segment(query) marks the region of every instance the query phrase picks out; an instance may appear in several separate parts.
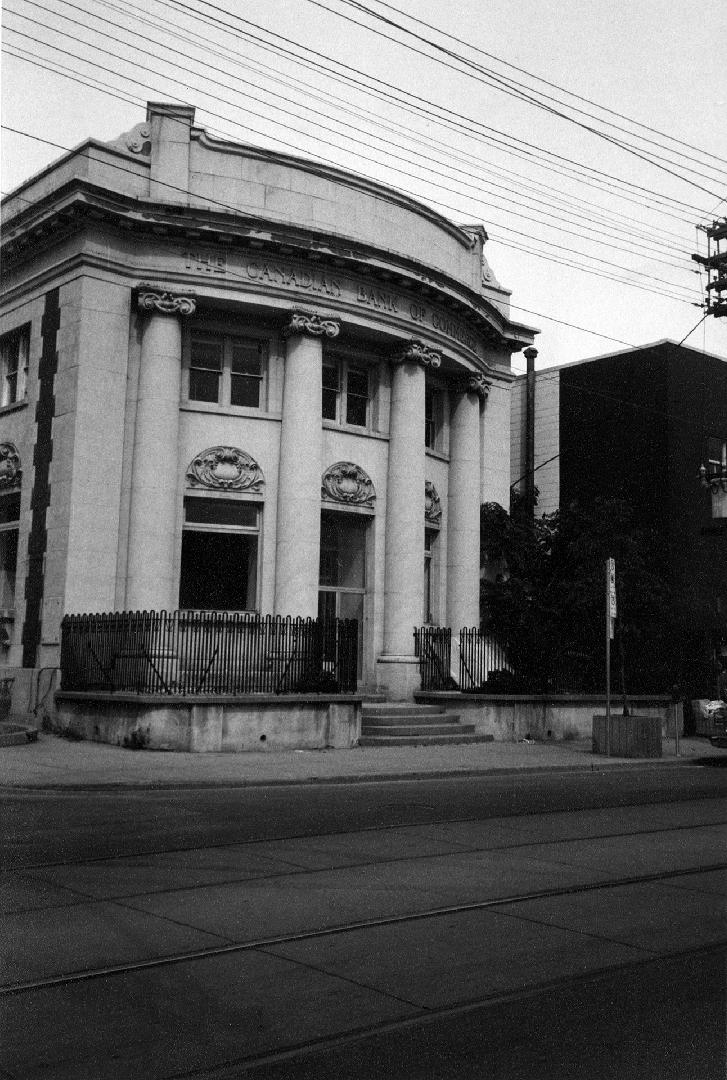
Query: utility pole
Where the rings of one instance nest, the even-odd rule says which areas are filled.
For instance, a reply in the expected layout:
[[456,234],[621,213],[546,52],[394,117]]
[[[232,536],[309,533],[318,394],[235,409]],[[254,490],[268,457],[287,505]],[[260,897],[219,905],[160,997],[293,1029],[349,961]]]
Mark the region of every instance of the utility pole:
[[697,226],[707,235],[707,257],[692,254],[692,260],[705,267],[708,273],[706,313],[718,317],[727,316],[727,218],[713,222],[711,227]]

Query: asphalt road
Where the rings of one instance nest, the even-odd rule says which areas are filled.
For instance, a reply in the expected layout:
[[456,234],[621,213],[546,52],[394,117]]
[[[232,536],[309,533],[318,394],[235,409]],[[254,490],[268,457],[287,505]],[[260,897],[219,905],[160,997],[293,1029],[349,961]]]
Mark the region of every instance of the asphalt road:
[[0,928],[0,1034],[4,1048],[0,1077],[15,1080],[161,1080],[252,1076],[258,1080],[385,1080],[538,1079],[725,1080],[725,918],[727,801],[724,770],[688,766],[608,772],[475,777],[374,783],[179,790],[13,791],[4,801],[2,891],[7,913]]
[[421,823],[619,806],[717,796],[727,792],[727,770],[714,766],[689,765],[665,769],[646,766],[589,772],[489,775],[373,782],[144,790],[107,787],[89,790],[6,790],[0,799],[0,861],[6,867],[31,865],[37,862],[75,860],[191,847]]

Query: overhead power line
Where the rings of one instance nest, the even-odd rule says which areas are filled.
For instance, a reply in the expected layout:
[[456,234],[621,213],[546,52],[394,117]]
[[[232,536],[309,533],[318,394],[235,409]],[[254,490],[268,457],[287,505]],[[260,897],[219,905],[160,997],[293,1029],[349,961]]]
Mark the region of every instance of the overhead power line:
[[[529,179],[502,166],[498,169],[485,165],[482,160],[449,143],[441,142],[428,133],[426,138],[415,134],[411,128],[388,118],[384,125],[378,115],[364,114],[359,104],[332,94],[305,80],[280,74],[280,70],[258,62],[242,62],[239,53],[219,47],[213,48],[208,36],[204,38],[189,30],[185,34],[166,28],[164,36],[188,45],[196,43],[205,50],[205,55],[221,58],[238,70],[249,71],[284,89],[286,102],[292,89],[295,93],[305,92],[307,100],[320,102],[324,106],[354,118],[358,131],[363,120],[374,128],[397,133],[399,140],[425,148],[427,160],[434,160],[467,177],[476,178],[468,169],[458,167],[451,162],[459,161],[479,171],[476,175],[493,176],[505,184],[490,181],[498,188],[505,186],[508,192],[513,192],[513,179],[521,192],[540,194],[557,206],[562,205],[577,218],[587,216],[589,222],[609,225],[611,232],[646,241],[651,251],[655,246],[684,255],[683,243],[669,243],[678,239],[675,232],[653,225],[648,232],[643,230],[643,220],[606,208],[590,200],[564,193],[562,186],[558,188]],[[95,0],[105,8],[125,16],[130,10],[136,12],[136,24],[158,31],[158,22],[145,18],[143,9],[127,0],[122,7],[108,0]],[[93,16],[106,25],[110,22],[68,0],[61,0],[65,5]],[[432,146],[451,156],[445,164],[431,156]],[[691,225],[691,219],[679,219]],[[276,93],[276,98],[280,100],[284,95]]]
[[[529,103],[540,109],[569,122],[605,141],[646,162],[656,168],[716,198],[718,194],[712,188],[707,188],[682,174],[686,172],[701,175],[697,170],[653,153],[647,154],[632,144],[608,134],[532,96],[532,91],[528,93],[517,89],[513,84],[489,72],[485,68],[442,46],[433,43],[412,31],[399,27],[408,35],[423,41],[432,48],[457,60],[463,67],[458,67],[405,42],[396,43],[445,67],[459,72],[502,91],[510,96]],[[395,41],[388,35],[332,8],[320,0],[307,0],[311,4],[335,14],[347,21],[362,27],[379,36]],[[662,163],[667,161],[674,169]],[[683,170],[678,173],[675,168]]]
[[[589,256],[584,253],[575,250],[570,246],[561,245],[551,241],[533,237],[531,233],[526,233],[505,225],[496,226],[504,232],[512,235],[525,237],[529,243],[541,243],[558,251],[564,251],[569,255],[570,261],[566,263],[562,258],[550,258],[561,265],[568,265],[575,269],[580,269],[584,272],[608,280],[660,296],[686,303],[692,302],[687,297],[693,294],[685,287],[675,282],[665,282],[663,278],[658,278],[641,271],[634,270],[595,256]],[[626,273],[638,278],[642,278],[646,281],[652,280],[660,285],[659,290],[638,283],[602,270],[589,268],[573,261],[578,254],[586,258],[622,273]],[[522,243],[512,244],[492,233],[490,238],[494,242],[500,242],[505,246],[512,247],[518,250],[527,251],[541,258],[550,257],[544,253],[539,253],[527,248],[523,247]],[[453,206],[437,197],[436,204],[460,217],[464,216],[462,208]],[[158,88],[151,86],[147,83],[133,78],[127,72],[124,76],[124,80],[128,82],[135,82],[146,90],[155,93],[159,92]],[[412,176],[422,182],[437,186],[433,182],[399,168],[397,171],[403,175]],[[417,199],[421,199],[421,195],[397,184],[398,190]],[[259,135],[265,136],[266,132],[256,131],[246,123],[245,127]],[[367,155],[367,160],[380,164],[387,165],[387,162],[382,162]],[[300,152],[302,148],[298,144],[286,143],[293,149]],[[96,67],[106,70],[104,66],[90,61],[85,61]],[[673,292],[674,288],[683,290],[686,295],[678,295]],[[330,145],[338,146],[328,140],[318,138],[320,142],[324,142]],[[217,113],[210,113],[220,119],[230,120]],[[53,50],[68,54],[67,50],[63,50],[53,46]],[[254,115],[262,116],[252,110],[248,110]],[[484,205],[491,205],[481,200],[477,200]],[[227,133],[223,132],[223,137],[227,137]],[[76,58],[76,54],[69,54]],[[99,89],[95,85],[93,89]],[[518,215],[526,217],[528,215]],[[280,125],[286,127],[289,125]]]
[[[711,152],[648,125],[550,81],[483,49],[415,16],[410,13],[383,0],[376,0],[379,6],[395,12],[420,25],[471,49],[475,52],[556,90],[643,129],[657,135],[661,138],[685,147],[706,157],[710,157],[727,165],[727,160]],[[363,8],[363,4],[355,4],[358,8]],[[345,3],[350,0],[340,0]]]
[[[436,177],[442,175],[446,176],[446,191],[465,196],[466,192],[451,187],[450,179],[453,173],[459,183],[477,193],[479,201],[490,208],[501,209],[511,212],[511,205],[516,208],[522,206],[535,211],[542,216],[536,219],[515,209],[517,215],[546,226],[549,224],[541,219],[543,215],[556,221],[564,221],[578,226],[578,231],[557,226],[560,231],[589,240],[591,234],[598,238],[598,242],[619,251],[641,255],[647,255],[651,261],[658,262],[676,269],[685,269],[685,261],[678,262],[673,259],[662,259],[655,253],[659,248],[665,253],[673,252],[683,255],[683,249],[654,237],[644,237],[643,241],[629,232],[625,237],[619,234],[627,231],[619,227],[601,228],[598,224],[592,224],[592,217],[576,212],[569,213],[556,206],[551,202],[532,195],[524,199],[513,196],[502,196],[499,190],[503,185],[490,181],[482,181],[474,174],[466,170],[450,167],[449,163],[437,158],[414,151],[412,152],[418,160],[413,160],[387,149],[390,158],[413,165]],[[326,131],[354,142],[358,146],[369,147],[371,142],[349,134],[345,131],[340,132],[326,124],[321,124],[314,109],[301,104],[302,109],[313,114],[314,118],[312,122]],[[253,100],[286,115],[293,116],[297,119],[305,119],[298,111],[266,101],[255,95],[245,93],[245,101]],[[160,41],[153,43],[173,54],[180,57],[186,62],[202,63],[203,61],[173,48]],[[480,194],[483,187],[488,194],[494,189],[493,194],[504,199],[506,206],[483,201]],[[240,95],[241,93],[237,86],[231,86],[220,79],[205,77],[207,81]],[[399,147],[401,143],[376,133],[372,137],[389,146]],[[117,35],[94,29],[93,32],[111,39],[114,43],[128,45],[120,40]],[[262,89],[259,84],[237,77],[237,83],[242,82],[252,86],[256,89]],[[90,48],[104,52],[109,56],[109,50],[103,50],[93,42],[83,42]],[[149,40],[148,35],[143,35],[128,29],[126,32],[145,41]],[[134,46],[135,50],[150,56],[158,55],[140,46]],[[360,134],[360,123],[354,130],[353,125],[344,122],[336,121]],[[45,10],[51,10],[34,0],[27,0],[35,6]],[[61,17],[78,26],[84,25],[63,14]],[[430,182],[427,178],[401,170],[407,175],[414,175],[419,179]],[[70,6],[78,10],[86,11],[77,5],[64,0]],[[92,15],[105,25],[109,25],[108,20]],[[440,169],[433,168],[427,163],[431,161],[440,166]],[[76,53],[71,53],[75,58],[82,62],[85,60]],[[506,188],[507,193],[512,193],[512,184]],[[470,183],[470,179],[479,181],[477,186]],[[441,166],[448,170],[446,174],[441,173]],[[187,89],[192,89],[189,84],[181,83]],[[35,22],[27,16],[20,15],[24,19]],[[163,75],[163,73],[151,69],[154,74]],[[68,37],[64,31],[54,31]],[[467,179],[459,180],[458,173]],[[537,204],[548,208],[542,211]],[[9,7],[11,14],[19,14]],[[630,244],[624,247],[624,239]],[[383,164],[377,159],[373,159],[378,164]],[[589,224],[581,224],[584,219]],[[532,206],[531,199],[537,205]],[[606,241],[601,237],[609,237]],[[617,239],[620,243],[612,243]],[[608,260],[600,260],[608,263]]]
[[[604,265],[635,276],[653,280],[661,284],[670,286],[672,288],[682,289],[688,292],[687,287],[676,282],[664,281],[662,277],[657,278],[642,271],[634,270],[628,267],[624,267],[609,260],[604,259],[599,256],[590,256],[586,253],[575,250],[570,245],[566,250],[573,256],[582,256]],[[529,215],[520,212],[512,211],[507,206],[503,207],[479,198],[476,201],[480,204],[488,207],[503,210],[508,213],[516,213],[516,215],[535,222],[545,228],[550,228],[583,238],[582,234],[573,231],[562,226],[553,226],[539,218],[533,218]],[[524,235],[532,242],[540,242],[556,248],[563,248],[559,245],[554,242],[538,238],[533,238],[531,233],[523,233],[519,230],[514,229],[510,226],[500,225],[499,227],[505,231],[517,235]],[[397,166],[397,172],[401,174],[412,178],[435,187],[441,186],[435,181],[416,173],[412,173],[408,170]],[[382,165],[390,168],[391,164],[389,160],[383,161],[370,155],[361,155],[366,159],[378,165]],[[128,81],[136,82],[144,88],[153,92],[157,92],[156,88],[150,87],[148,83],[133,79],[128,73],[124,77]],[[437,197],[438,203],[447,209],[459,215],[463,213],[462,209],[443,202]],[[57,46],[49,46],[54,50],[73,57],[75,59],[80,59],[76,53],[70,53],[66,50],[61,49]],[[341,149],[340,145],[330,140],[318,137],[318,141],[335,147]],[[165,76],[182,85],[186,90],[191,89],[188,83],[185,83],[173,76]],[[99,67],[106,71],[105,65],[97,64],[82,57],[82,62],[93,64],[92,66]],[[448,193],[461,194],[460,192],[453,190],[450,184],[443,186]],[[270,122],[278,124],[286,129],[291,126],[266,118]],[[10,28],[11,32],[26,38],[30,36]],[[248,111],[257,116],[263,116],[263,114],[257,113],[248,107]],[[402,189],[408,194],[414,194],[414,197],[421,197],[414,193]],[[213,113],[220,118],[230,120],[226,117],[222,117],[217,113]],[[99,50],[109,55],[109,50]],[[302,149],[296,144],[294,144],[296,149]],[[90,46],[96,50],[99,46]],[[259,131],[258,134],[265,134]],[[226,102],[228,105],[233,103]]]
[[[574,160],[500,130],[424,97],[420,92],[415,94],[363,72],[359,69],[311,48],[229,11],[224,12],[235,23],[219,18],[217,14],[222,9],[206,0],[197,0],[194,6],[179,0],[156,0],[157,4],[178,14],[182,13],[195,21],[203,20],[206,24],[255,42],[260,47],[266,47],[296,63],[307,63],[331,77],[330,63],[345,72],[347,81],[371,92],[375,86],[382,99],[399,101],[395,95],[402,95],[407,102],[426,116],[445,117],[448,124],[466,134],[474,133],[504,147],[511,147],[514,142],[524,148],[523,153],[541,154],[566,166],[586,170],[589,174],[632,191],[699,214],[706,213],[703,209],[674,197],[655,192],[649,188]],[[251,27],[274,39],[276,44],[265,41],[247,29],[238,31],[235,24]],[[302,57],[302,52],[317,57],[317,62]],[[276,43],[282,41],[294,48],[289,49]],[[202,9],[211,7],[216,14],[210,14]],[[429,109],[439,110],[430,114]]]
[[[594,330],[581,326],[513,304],[515,309],[616,343],[625,345],[630,348],[637,348],[637,346]],[[681,421],[693,427],[698,427],[691,420],[648,406],[640,406],[627,399],[615,395],[580,387],[579,391],[619,401],[633,408],[642,409]],[[208,203],[232,212],[239,216],[239,210],[233,206],[211,197],[196,195],[186,188],[163,181],[156,181],[159,185],[173,192],[199,198]],[[73,148],[57,142],[15,128],[8,125],[2,125],[2,130],[19,135],[66,152],[72,152]],[[135,170],[111,161],[105,161],[105,166],[130,175],[137,179],[139,174]],[[539,373],[538,378],[543,381],[558,377],[560,372],[556,371],[550,373]],[[29,203],[32,201],[11,192],[11,196]],[[231,276],[245,280],[241,274],[228,270]]]

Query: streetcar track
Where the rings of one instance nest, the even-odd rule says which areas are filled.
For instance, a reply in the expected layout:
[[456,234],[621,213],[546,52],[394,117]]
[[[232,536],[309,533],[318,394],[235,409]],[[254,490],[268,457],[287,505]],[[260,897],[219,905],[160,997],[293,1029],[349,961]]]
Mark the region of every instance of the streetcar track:
[[[394,864],[444,859],[462,855],[505,853],[525,848],[603,840],[714,828],[727,826],[727,821],[665,826],[634,831],[602,833],[545,840],[525,840],[482,847],[468,846],[461,842],[447,837],[447,842],[459,845],[453,851],[393,855],[359,862],[345,862],[330,866],[311,867],[287,860],[275,854],[257,856],[263,859],[283,863],[282,869],[259,874],[190,882],[153,889],[148,888],[129,893],[117,893],[101,896],[72,885],[34,876],[33,871],[52,869],[56,867],[81,867],[127,859],[148,858],[152,860],[155,856],[193,851],[219,850],[279,842],[266,840],[184,849],[169,849],[142,855],[123,855],[71,863],[38,864],[34,866],[10,869],[8,872],[35,885],[46,885],[62,889],[78,897],[78,901],[60,906],[73,908],[100,903],[111,903],[137,911],[133,906],[124,902],[140,897],[167,895],[199,888],[214,888],[240,884],[264,882],[290,876],[311,876]],[[296,839],[328,839],[332,837],[355,836],[360,832],[383,831],[379,829],[324,835]],[[19,915],[48,909],[48,904],[15,909],[7,914]],[[391,826],[386,828],[422,828],[413,826]],[[561,860],[551,860],[560,865],[572,865]],[[470,819],[471,824],[481,819]]]
[[[677,869],[533,891],[488,900],[440,906],[422,911],[364,919],[313,930],[301,931],[189,951],[122,964],[104,966],[42,979],[0,986],[0,998],[76,984],[102,978],[113,977],[233,954],[264,950],[283,945],[335,936],[357,931],[416,922],[538,900],[569,896],[595,891],[663,881],[690,875],[698,875],[727,869],[727,862],[703,866]],[[724,943],[716,942],[711,947],[717,947]]]
[[[98,856],[4,866],[7,871],[20,874],[35,870],[80,866],[173,854],[211,850],[219,851],[230,848],[253,847],[260,845],[304,841],[326,840],[372,833],[486,823],[494,823],[494,827],[510,821],[525,818],[542,819],[542,813],[528,813],[485,818],[473,817],[440,819],[403,823],[399,822],[369,825],[335,832],[285,834],[251,839],[187,845]],[[511,843],[484,848],[462,846],[462,851],[498,850],[551,843],[567,843],[582,840],[598,840],[665,832],[689,831],[693,829],[727,825],[727,821],[711,821],[689,823],[575,836],[559,837],[551,839],[517,840]],[[548,814],[593,813],[603,809],[620,810],[636,808],[630,804],[626,806],[547,811]],[[646,804],[652,806],[674,806],[671,802]],[[704,801],[712,802],[725,798],[720,794]],[[460,843],[456,840],[447,838],[448,842]],[[349,865],[369,865],[362,863]]]
[[630,972],[667,961],[678,960],[710,953],[726,946],[718,943],[697,946],[673,952],[665,956],[649,956],[607,965],[596,970],[565,975],[520,988],[498,991],[450,1004],[438,1006],[416,1005],[420,1012],[416,1015],[372,1024],[290,1045],[277,1049],[250,1055],[209,1066],[168,1074],[164,1080],[234,1080],[243,1073],[255,1072],[259,1068],[304,1058],[308,1054],[314,1054],[354,1046],[373,1037],[380,1037],[462,1016],[499,1005],[531,1001],[574,985],[586,986],[590,983],[623,972]]

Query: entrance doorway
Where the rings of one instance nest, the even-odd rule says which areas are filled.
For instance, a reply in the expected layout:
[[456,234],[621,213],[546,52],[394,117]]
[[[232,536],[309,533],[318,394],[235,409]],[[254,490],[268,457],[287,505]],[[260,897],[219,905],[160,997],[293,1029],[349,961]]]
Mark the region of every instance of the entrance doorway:
[[358,626],[358,676],[360,682],[363,678],[363,649],[366,584],[366,535],[368,520],[365,516],[342,512],[323,511],[321,517],[320,571],[318,613],[320,618],[356,619]]

